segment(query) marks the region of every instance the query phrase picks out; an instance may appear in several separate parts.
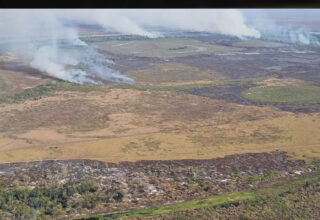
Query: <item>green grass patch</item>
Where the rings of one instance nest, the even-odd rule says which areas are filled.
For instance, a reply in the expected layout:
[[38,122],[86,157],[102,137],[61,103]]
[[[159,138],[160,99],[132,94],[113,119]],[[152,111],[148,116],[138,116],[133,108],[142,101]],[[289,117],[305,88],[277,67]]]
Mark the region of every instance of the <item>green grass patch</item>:
[[316,159],[318,160],[314,160],[310,163],[318,169],[320,168],[320,159]]
[[187,49],[187,46],[183,46],[181,47],[169,48],[169,50],[182,50]]
[[146,40],[150,38],[142,36],[136,35],[120,35],[118,36],[98,36],[86,37],[82,37],[80,38],[81,40],[86,42],[87,43],[103,42],[106,41],[122,41],[139,40]]
[[132,89],[142,91],[186,91],[197,88],[209,87],[210,86],[217,85],[217,83],[209,83],[207,84],[189,84],[173,86],[157,86],[139,85],[120,84],[113,85],[112,88],[128,89]]
[[48,83],[34,87],[35,88],[26,89],[21,92],[17,93],[13,95],[8,95],[0,96],[0,103],[16,103],[21,102],[27,100],[36,100],[42,98],[40,97],[50,96],[54,95],[55,92],[62,91],[70,91],[87,92],[100,90],[104,89],[100,86],[94,85],[82,85],[74,83],[55,81],[50,81]]
[[[200,54],[220,53],[229,52],[242,51],[243,48],[209,44],[196,40],[185,38],[156,38],[158,39],[135,40],[121,41],[117,40],[113,41],[95,42],[93,44],[101,49],[111,53],[120,54],[132,55],[142,57],[179,57]],[[181,51],[179,50],[170,50],[170,48],[185,48]]]
[[8,87],[8,85],[4,79],[0,76],[0,90],[2,91],[6,91]]
[[166,206],[159,206],[155,207],[138,209],[130,211],[126,213],[121,213],[112,215],[106,218],[99,217],[101,216],[91,217],[93,219],[116,219],[126,217],[130,218],[137,217],[150,216],[163,214],[180,211],[189,210],[210,206],[215,206],[227,204],[237,201],[245,200],[253,198],[254,194],[253,192],[234,192],[225,194],[217,196],[212,198],[200,200],[195,200],[182,203],[168,205]]
[[273,179],[279,177],[280,173],[278,172],[269,172],[271,173],[267,173],[262,175],[258,175],[247,177],[244,178],[245,181],[249,183],[259,182]]
[[320,102],[320,87],[314,86],[270,86],[266,87],[254,87],[247,90],[242,93],[242,96],[247,99],[256,102],[276,103],[293,104],[302,104],[315,103]]
[[268,41],[256,40],[244,40],[246,41],[242,41],[234,43],[232,46],[238,47],[253,48],[259,48],[263,47],[270,48],[282,47],[286,46],[285,44],[281,43]]
[[227,80],[223,80],[218,82],[204,83],[195,83],[179,85],[167,86],[155,86],[145,85],[125,84],[114,84],[110,86],[110,88],[129,89],[131,89],[143,91],[188,91],[194,89],[198,89],[207,87],[218,86],[225,86],[238,84],[239,85],[243,85],[253,83],[255,83],[261,80],[265,79],[265,77],[263,78],[249,78],[241,79]]

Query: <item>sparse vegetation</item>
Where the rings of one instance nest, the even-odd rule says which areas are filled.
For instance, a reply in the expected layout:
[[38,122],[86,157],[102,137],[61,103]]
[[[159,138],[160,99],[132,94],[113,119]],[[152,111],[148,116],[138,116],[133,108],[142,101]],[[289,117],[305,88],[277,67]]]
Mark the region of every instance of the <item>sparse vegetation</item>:
[[178,63],[166,63],[164,64],[154,64],[149,68],[144,70],[132,71],[128,71],[126,74],[137,82],[136,84],[141,85],[148,85],[151,87],[162,85],[169,87],[169,86],[173,86],[187,84],[206,84],[214,82],[220,82],[220,80],[224,80],[224,77],[220,74],[214,71],[205,71],[191,66],[185,65]]
[[255,40],[246,40],[244,41],[240,41],[233,44],[233,46],[237,47],[252,48],[274,48],[283,47],[287,45],[282,43],[269,41]]
[[277,177],[279,177],[280,173],[278,172],[269,172],[271,173],[266,173],[261,175],[257,175],[248,177],[245,177],[244,180],[245,181],[249,183],[261,182],[262,181],[271,180]]
[[169,50],[182,50],[187,49],[187,46],[183,46],[179,47],[169,48]]
[[108,41],[114,41],[114,40],[118,41],[122,41],[139,40],[145,40],[149,39],[148,37],[137,35],[120,35],[116,36],[103,36],[85,37],[84,37],[79,38],[87,43],[92,43]]
[[8,86],[5,80],[0,76],[0,91],[5,91],[8,87]]

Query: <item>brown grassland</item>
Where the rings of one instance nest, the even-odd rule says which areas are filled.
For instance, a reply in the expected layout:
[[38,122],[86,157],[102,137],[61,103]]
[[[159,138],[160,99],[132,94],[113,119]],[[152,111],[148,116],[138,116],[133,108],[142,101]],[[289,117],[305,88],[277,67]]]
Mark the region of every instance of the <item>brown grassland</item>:
[[[117,162],[122,161],[132,161],[154,159],[158,160],[220,157],[237,153],[254,152],[267,152],[277,150],[288,151],[292,157],[308,160],[320,156],[320,139],[318,135],[320,131],[320,114],[296,114],[274,110],[270,107],[247,106],[206,98],[172,90],[168,91],[140,90],[124,88],[115,88],[104,86],[101,91],[80,92],[78,91],[60,92],[35,100],[27,100],[16,103],[4,103],[0,105],[0,162],[27,161],[50,159],[63,159],[86,158]],[[165,74],[166,68],[183,71],[191,68],[180,64],[171,64],[167,66],[155,65],[155,70],[146,70],[142,71],[145,80],[151,82],[156,69]],[[271,78],[261,81],[260,85],[280,83]],[[4,78],[9,87],[16,82],[8,79],[4,73]],[[30,86],[35,86],[44,81],[39,79],[37,83],[25,81]],[[294,80],[283,80],[284,84],[298,83]],[[185,81],[190,82],[198,79],[186,76]],[[204,72],[199,75],[211,77],[210,73]]]
[[137,85],[166,86],[179,85],[196,83],[197,84],[202,84],[202,83],[206,84],[223,80],[227,78],[222,74],[214,71],[206,70],[208,71],[201,70],[198,68],[178,63],[166,63],[164,64],[153,64],[151,68],[142,70],[134,71],[128,71],[127,75],[132,78],[137,82]]
[[[104,85],[98,89],[84,90],[79,89],[56,91],[34,98],[28,98],[14,102],[0,102],[0,162],[29,161],[51,159],[66,159],[85,158],[116,162],[122,161],[182,159],[220,157],[237,153],[258,152],[267,152],[277,150],[288,151],[293,158],[309,160],[320,156],[320,117],[320,113],[306,114],[280,111],[268,106],[242,105],[188,94],[183,88],[190,86],[219,83],[229,80],[222,72],[201,69],[177,62],[169,62],[160,64],[152,64],[148,69],[129,71],[125,74],[137,81],[133,87],[128,86]],[[112,41],[94,43],[103,50],[116,54],[132,54],[136,56],[168,58],[220,52],[230,52],[243,50],[242,46],[251,47],[277,47],[281,45],[272,42],[267,45],[259,41],[246,41],[244,45],[237,43],[231,47],[209,44],[189,39],[163,39],[154,40]],[[29,88],[33,88],[51,81],[36,74],[27,74],[21,71],[2,68],[0,72],[0,95],[4,96],[18,94]],[[270,77],[256,80],[256,86],[277,86],[306,85],[304,81],[291,78],[281,79]],[[167,89],[158,89],[162,85]],[[138,86],[148,86],[142,89]],[[9,59],[3,56],[2,60]]]

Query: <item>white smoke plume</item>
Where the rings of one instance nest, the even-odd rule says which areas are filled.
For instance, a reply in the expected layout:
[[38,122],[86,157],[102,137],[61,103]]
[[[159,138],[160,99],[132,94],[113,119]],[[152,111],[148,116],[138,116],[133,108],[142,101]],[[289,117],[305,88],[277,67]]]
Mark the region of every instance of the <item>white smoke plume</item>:
[[[317,36],[320,32],[312,32],[312,28],[315,28],[313,24],[318,24],[320,20],[319,21],[320,10],[310,9],[289,10],[269,9],[258,9],[252,10],[248,9],[243,11],[244,15],[253,27],[260,32],[262,38],[275,40],[301,45],[320,46],[320,43]],[[317,35],[313,34],[317,33]]]
[[[0,10],[0,28],[1,32],[0,37],[4,44],[9,45],[13,51],[32,67],[44,72],[53,77],[71,82],[80,83],[89,83],[100,84],[102,79],[116,82],[133,83],[133,80],[124,76],[117,71],[110,69],[104,62],[108,60],[96,50],[87,46],[87,44],[79,39],[76,29],[66,26],[58,15],[55,10]],[[74,50],[66,49],[66,45],[74,48]],[[96,57],[100,57],[98,62]]]
[[122,33],[142,35],[149,37],[159,37],[158,33],[148,31],[148,28],[160,27],[187,31],[203,31],[213,33],[217,33],[241,37],[260,37],[260,33],[253,28],[247,26],[245,19],[241,12],[242,11],[231,9],[139,9],[115,9],[93,10],[80,9],[76,10],[72,10],[70,14],[60,10],[58,14],[63,15],[71,20],[81,21],[88,24],[97,23],[106,28],[110,28]]
[[0,42],[9,46],[27,62],[30,66],[57,78],[72,82],[81,83],[92,83],[99,84],[104,80],[128,83],[134,83],[133,80],[110,68],[110,61],[95,49],[90,47],[84,42],[80,40],[75,26],[67,25],[68,22],[74,22],[78,24],[97,24],[106,29],[126,34],[140,35],[152,38],[161,37],[160,32],[150,31],[150,29],[159,28],[175,29],[190,31],[203,31],[231,35],[239,37],[260,37],[260,33],[255,29],[246,25],[245,20],[240,11],[236,10],[187,10],[178,9],[172,10],[168,9],[146,10],[119,10],[112,9],[96,10],[84,9],[70,10],[66,9],[58,10],[47,10],[43,9],[31,10],[8,10],[2,9],[0,12]]

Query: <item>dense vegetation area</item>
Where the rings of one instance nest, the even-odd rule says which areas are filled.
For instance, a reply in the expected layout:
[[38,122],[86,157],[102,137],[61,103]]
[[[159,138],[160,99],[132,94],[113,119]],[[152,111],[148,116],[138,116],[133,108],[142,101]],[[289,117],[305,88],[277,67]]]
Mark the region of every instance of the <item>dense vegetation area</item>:
[[51,81],[47,83],[42,85],[37,86],[33,88],[26,89],[21,92],[12,95],[8,95],[0,96],[0,103],[15,103],[27,100],[35,100],[45,96],[49,96],[54,94],[54,92],[63,91],[72,91],[87,92],[91,91],[102,90],[102,87],[101,87],[94,85],[81,85],[79,84],[60,81]]
[[156,219],[185,219],[189,220],[204,219],[229,219],[235,216],[242,220],[257,219],[319,219],[320,215],[319,208],[320,210],[320,187],[319,178],[312,181],[308,180],[299,183],[299,185],[295,184],[289,184],[289,186],[278,189],[270,188],[264,191],[261,191],[256,194],[254,199],[252,199],[241,202],[229,204],[225,204],[219,207],[210,206],[195,210],[192,211],[178,212],[162,216]]
[[84,209],[92,209],[96,207],[98,203],[105,202],[117,202],[122,200],[122,192],[114,188],[108,190],[103,193],[98,190],[99,186],[98,183],[92,181],[88,181],[80,184],[69,183],[56,185],[54,186],[30,189],[21,187],[15,187],[7,189],[0,189],[0,219],[12,218],[21,219],[30,219],[62,216],[66,214],[78,213]]
[[242,191],[225,194],[202,200],[195,200],[171,205],[148,208],[134,210],[124,213],[101,216],[94,216],[87,218],[81,220],[92,220],[115,219],[126,217],[132,218],[154,216],[147,219],[188,219],[192,220],[201,219],[227,219],[238,215],[240,219],[307,219],[319,217],[320,212],[315,210],[320,210],[320,175],[299,178],[289,181],[277,183],[254,191]]

